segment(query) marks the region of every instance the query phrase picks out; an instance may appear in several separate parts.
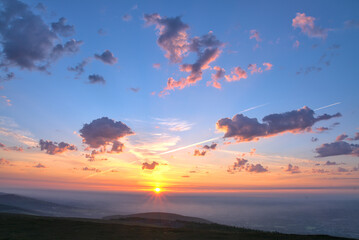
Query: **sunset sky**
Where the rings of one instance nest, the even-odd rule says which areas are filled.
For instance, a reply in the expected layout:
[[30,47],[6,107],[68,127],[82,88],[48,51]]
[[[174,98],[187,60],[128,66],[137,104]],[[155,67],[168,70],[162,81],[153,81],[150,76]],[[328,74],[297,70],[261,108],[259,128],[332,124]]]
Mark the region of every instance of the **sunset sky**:
[[357,191],[359,176],[359,60],[359,1],[353,1],[207,1],[35,1],[1,0],[0,21],[0,187],[114,191],[151,191],[156,188],[171,192],[220,192],[270,190]]

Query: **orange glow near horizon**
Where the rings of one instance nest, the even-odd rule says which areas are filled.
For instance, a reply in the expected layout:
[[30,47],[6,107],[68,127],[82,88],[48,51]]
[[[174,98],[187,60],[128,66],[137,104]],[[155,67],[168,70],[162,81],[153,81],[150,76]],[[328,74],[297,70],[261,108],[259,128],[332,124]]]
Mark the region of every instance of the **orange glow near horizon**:
[[154,189],[155,193],[159,194],[159,192],[160,194],[162,190],[160,189],[162,188],[157,187]]

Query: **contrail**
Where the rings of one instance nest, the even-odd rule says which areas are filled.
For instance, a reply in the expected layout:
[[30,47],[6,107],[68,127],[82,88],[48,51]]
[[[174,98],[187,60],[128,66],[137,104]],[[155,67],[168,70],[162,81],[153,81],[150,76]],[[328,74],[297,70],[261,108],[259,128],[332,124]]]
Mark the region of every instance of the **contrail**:
[[248,111],[253,110],[257,108],[259,108],[263,106],[267,105],[270,103],[265,103],[267,104],[264,104],[253,107],[246,109],[238,113],[243,113]]
[[216,137],[218,138],[213,138],[199,142],[189,145],[175,149],[161,153],[158,155],[162,155],[170,153],[177,151],[178,151],[194,146],[204,143],[220,139],[222,137]]
[[336,105],[341,104],[341,102],[337,102],[326,106],[324,106],[313,110],[315,111],[330,107]]

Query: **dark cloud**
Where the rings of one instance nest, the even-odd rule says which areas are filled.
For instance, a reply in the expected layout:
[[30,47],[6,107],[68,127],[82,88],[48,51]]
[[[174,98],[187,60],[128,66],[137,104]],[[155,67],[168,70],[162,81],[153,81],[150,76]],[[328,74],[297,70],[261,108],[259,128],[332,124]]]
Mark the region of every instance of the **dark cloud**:
[[47,154],[54,155],[63,153],[67,151],[76,151],[77,149],[75,145],[70,144],[63,142],[58,143],[47,140],[45,141],[41,139],[40,138],[39,144],[41,151],[45,150]]
[[156,162],[154,160],[151,164],[146,162],[143,163],[142,166],[143,171],[145,169],[152,170],[156,169],[154,168],[160,164]]
[[85,167],[81,169],[84,171],[89,171],[100,172],[102,171],[96,168],[93,168]]
[[38,10],[41,11],[46,12],[47,10],[44,4],[43,3],[39,3],[34,7]]
[[183,60],[183,56],[189,49],[189,45],[187,31],[190,27],[188,25],[183,23],[180,17],[171,18],[163,17],[156,13],[152,14],[145,14],[144,19],[147,25],[156,25],[156,27],[159,31],[159,36],[157,42],[160,47],[166,52],[165,56],[173,63],[179,63]]
[[39,163],[38,164],[33,166],[35,168],[46,168],[43,164]]
[[74,39],[72,39],[68,41],[63,45],[61,44],[57,44],[53,49],[51,56],[53,59],[57,59],[61,57],[65,54],[78,52],[80,47],[83,43],[82,41],[78,41]]
[[123,152],[124,144],[118,141],[114,141],[111,149],[109,153],[118,153]]
[[260,164],[247,164],[245,170],[246,171],[248,172],[259,173],[267,172],[268,170],[268,169],[264,167]]
[[5,76],[0,76],[0,82],[4,81],[8,81],[13,79],[15,78],[15,74],[12,72],[8,73],[6,73]]
[[300,68],[300,70],[296,72],[297,75],[304,74],[308,74],[312,72],[318,72],[322,71],[322,67],[312,66],[308,66],[310,67],[306,67],[303,69],[304,68]]
[[340,141],[344,140],[349,136],[345,134],[342,134],[336,137],[336,141]]
[[[80,41],[72,42],[68,42],[64,45],[58,43],[61,41],[59,37],[43,20],[40,16],[34,14],[28,5],[16,0],[5,0],[1,2],[0,20],[1,50],[2,60],[0,64],[3,67],[9,67],[14,66],[23,69],[44,71],[50,66],[52,62],[60,57],[65,53],[72,53],[77,52]],[[72,47],[76,42],[77,48]]]
[[194,156],[205,156],[206,152],[205,150],[201,151],[196,149],[195,151],[194,149]]
[[337,171],[340,172],[344,172],[342,173],[346,172],[349,172],[349,170],[341,167],[338,167]]
[[71,36],[75,34],[75,29],[73,25],[66,25],[66,18],[62,17],[57,21],[59,22],[54,22],[51,24],[52,30],[62,36],[67,37]]
[[329,171],[322,169],[312,169],[312,173],[320,173],[318,174],[328,173]]
[[77,73],[77,76],[81,75],[84,71],[84,67],[90,62],[86,59],[76,65],[75,67],[70,67],[66,68],[69,70],[67,71],[72,71]]
[[[119,150],[120,145],[118,145],[118,139],[135,133],[125,124],[120,121],[115,121],[106,117],[101,118],[97,119],[88,124],[84,124],[83,128],[79,130],[80,135],[83,139],[83,142],[92,148],[96,148],[103,147],[110,144],[115,145],[114,150]],[[121,148],[122,151],[123,144]]]
[[314,118],[314,111],[306,106],[300,109],[278,114],[272,114],[268,115],[263,118],[263,123],[259,123],[256,118],[250,118],[240,114],[235,115],[232,119],[228,118],[224,118],[217,121],[217,129],[224,132],[224,138],[233,138],[237,140],[237,142],[250,141],[256,140],[262,137],[270,137],[287,132],[294,133],[307,132],[311,131],[311,127],[317,122],[323,120],[327,120],[336,117],[341,117],[340,113],[332,115],[325,114]]
[[217,143],[213,143],[210,145],[205,145],[204,144],[203,149],[211,150],[215,150],[218,144]]
[[136,93],[139,92],[140,88],[130,88],[130,90]]
[[87,160],[91,162],[96,161],[103,161],[108,159],[106,158],[97,158],[96,156],[99,154],[101,154],[105,152],[106,151],[102,148],[99,150],[92,150],[91,154],[86,154],[85,157],[89,159]]
[[315,157],[325,157],[341,155],[348,155],[359,156],[359,145],[355,144],[350,144],[346,142],[342,141],[335,141],[337,142],[323,144],[317,148],[315,150],[318,155]]
[[287,168],[285,170],[286,172],[290,172],[292,174],[301,173],[301,172],[298,166],[293,166],[292,164],[288,164]]
[[267,172],[268,170],[260,164],[249,164],[247,159],[241,158],[236,158],[236,160],[233,165],[229,166],[227,170],[227,172],[232,173],[233,175],[233,173],[242,171],[242,170],[247,172],[258,173]]
[[315,137],[312,137],[311,140],[313,142],[317,142],[319,139]]
[[128,21],[132,20],[132,16],[130,14],[126,14],[122,16],[122,20],[124,21]]
[[336,165],[340,165],[335,162],[328,161],[323,165],[329,166]]
[[101,83],[104,84],[106,83],[106,80],[101,76],[97,74],[93,74],[88,76],[89,82],[91,84]]
[[105,51],[101,54],[102,55],[96,54],[94,56],[95,58],[107,64],[113,65],[113,64],[117,63],[118,59],[115,57],[114,57],[113,53],[108,50],[107,50]]
[[102,35],[106,35],[107,32],[102,28],[100,28],[100,30],[99,28],[97,32],[98,34],[104,36]]

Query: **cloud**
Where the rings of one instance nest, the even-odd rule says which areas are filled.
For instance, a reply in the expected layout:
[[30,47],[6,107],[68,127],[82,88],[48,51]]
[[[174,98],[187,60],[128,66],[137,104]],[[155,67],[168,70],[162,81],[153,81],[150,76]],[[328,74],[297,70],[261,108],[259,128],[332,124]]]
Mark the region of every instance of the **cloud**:
[[341,167],[338,167],[337,171],[340,172],[349,172],[349,170]]
[[263,66],[267,67],[263,70],[266,71],[271,70],[273,66],[274,65],[268,62],[264,62],[266,63],[263,63]]
[[323,29],[319,27],[314,25],[315,18],[310,16],[306,16],[306,14],[304,13],[297,13],[295,18],[292,21],[292,26],[295,28],[300,28],[302,33],[303,33],[310,37],[315,38],[321,38],[325,39],[327,37],[328,29]]
[[[193,51],[196,51],[198,57],[195,63],[191,64],[182,64],[179,69],[183,72],[189,72],[189,74],[186,78],[182,78],[177,81],[170,77],[167,82],[167,86],[164,89],[160,94],[160,97],[169,93],[166,91],[177,89],[175,88],[181,89],[195,84],[202,79],[203,70],[210,68],[209,64],[217,59],[222,52],[219,48],[220,42],[216,40],[214,35],[210,32],[209,34],[203,36],[198,42],[194,43],[192,41],[191,46],[195,44],[195,47],[192,47]],[[214,38],[215,40],[211,39]]]
[[341,155],[349,155],[358,156],[359,158],[359,145],[355,144],[350,144],[346,142],[342,141],[335,141],[337,142],[323,144],[317,148],[315,150],[318,155],[315,157],[325,157]]
[[93,168],[85,167],[81,169],[84,171],[89,171],[100,172],[102,171],[96,168]]
[[[77,51],[81,41],[71,40],[64,45],[60,44],[61,40],[55,31],[52,30],[43,20],[40,16],[33,13],[28,5],[17,0],[10,1],[1,1],[2,9],[3,9],[0,13],[0,19],[1,51],[2,59],[1,66],[5,68],[13,66],[23,69],[44,71],[50,66],[52,62],[60,57],[65,53],[73,53]],[[77,43],[77,48],[73,48],[74,43]]]
[[[94,148],[105,147],[110,144],[116,147],[112,150],[119,150],[120,145],[118,139],[135,133],[125,124],[120,121],[115,121],[106,117],[103,117],[98,119],[93,120],[90,124],[84,124],[82,128],[79,131],[80,135],[83,139],[83,142],[89,146],[89,147]],[[122,151],[123,144],[121,148]]]
[[109,153],[119,153],[123,152],[124,144],[119,141],[114,141],[112,145],[112,147]]
[[204,144],[203,149],[211,150],[215,150],[218,144],[217,143],[213,143],[210,145],[205,145]]
[[311,140],[313,142],[315,142],[319,140],[318,138],[314,137],[312,137]]
[[249,39],[254,39],[258,42],[261,42],[262,40],[259,35],[259,32],[257,30],[253,29],[254,30],[250,30],[250,35]]
[[267,172],[268,170],[268,169],[264,167],[260,164],[255,164],[257,165],[251,164],[247,164],[245,170],[245,171],[255,173],[260,173]]
[[166,119],[156,118],[154,119],[158,121],[157,123],[160,125],[163,125],[169,128],[167,129],[171,131],[178,132],[187,131],[191,129],[194,124],[190,123],[189,122],[177,119],[168,118]]
[[15,74],[12,72],[8,73],[6,73],[5,76],[0,76],[0,82],[5,81],[9,81],[15,78]]
[[[95,161],[100,161],[107,160],[107,158],[100,158],[102,159],[96,158],[96,155],[101,154],[105,152],[105,150],[106,149],[102,148],[99,150],[92,150],[91,154],[87,154],[86,153],[85,158],[88,158],[88,161],[92,162]],[[112,153],[111,151],[110,153]]]
[[140,88],[130,88],[130,90],[136,93],[139,92]]
[[350,28],[359,28],[359,21],[357,20],[348,20],[344,22],[345,27]]
[[205,156],[206,152],[205,150],[201,151],[196,149],[195,151],[194,149],[194,156]]
[[11,161],[9,161],[4,158],[0,158],[0,166],[10,166],[13,165],[9,162]]
[[312,173],[320,173],[318,174],[328,173],[329,171],[322,169],[312,169]]
[[[37,145],[37,140],[36,142],[33,138],[29,137],[30,133],[26,131],[21,130],[16,127],[14,129],[13,127],[9,128],[0,127],[0,135],[6,136],[8,139],[12,139],[18,142],[25,144],[29,146],[33,146]],[[0,118],[0,125],[2,125],[1,120]]]
[[247,117],[242,114],[236,114],[232,119],[228,118],[224,118],[217,121],[216,125],[217,129],[224,132],[224,138],[234,138],[238,142],[250,141],[257,140],[261,137],[269,137],[288,132],[293,133],[309,132],[314,124],[319,121],[341,116],[340,112],[333,115],[324,114],[314,118],[314,111],[306,106],[300,109],[278,114],[271,114],[266,116],[262,119],[264,123],[259,123],[257,119]]
[[261,173],[266,172],[269,170],[260,164],[249,164],[247,159],[241,158],[236,158],[236,160],[232,166],[228,167],[227,172],[232,173],[239,172],[243,170],[247,172],[256,173]]
[[160,164],[154,161],[151,163],[144,162],[142,165],[142,169],[145,170],[145,169],[150,170],[154,170],[156,167],[157,166]]
[[340,165],[335,162],[328,161],[323,165],[329,166],[336,165]]
[[107,32],[102,28],[100,28],[100,30],[99,28],[97,32],[98,34],[103,36],[107,34]]
[[52,30],[60,35],[64,37],[68,37],[74,35],[75,33],[75,29],[73,25],[66,25],[66,18],[62,17],[58,20],[58,22],[51,23]]
[[11,100],[6,96],[2,96],[0,97],[4,99],[6,105],[8,106],[12,106]]
[[349,136],[345,134],[342,134],[336,137],[336,141],[340,141],[344,140]]
[[287,168],[283,171],[290,172],[292,174],[301,173],[301,172],[298,166],[293,166],[292,164],[288,164]]
[[76,151],[77,149],[75,145],[70,144],[63,142],[58,143],[47,140],[45,141],[42,139],[40,139],[39,144],[41,151],[45,150],[47,154],[54,155],[63,153],[67,151]]
[[69,70],[67,71],[72,71],[77,73],[77,76],[81,75],[84,71],[84,67],[90,62],[86,59],[85,59],[79,63],[74,67],[70,67],[66,68]]
[[293,44],[293,48],[299,48],[300,44],[300,43],[297,39]]
[[160,47],[166,52],[165,55],[172,63],[179,63],[183,60],[183,55],[189,50],[189,46],[187,30],[190,29],[188,25],[183,23],[180,17],[169,18],[167,17],[161,17],[159,14],[155,13],[153,14],[145,14],[144,19],[147,25],[155,25],[159,32],[158,33],[159,36],[157,42]]
[[35,168],[46,168],[43,164],[39,163],[38,164],[33,166]]
[[224,78],[225,74],[225,69],[222,68],[218,66],[216,66],[212,68],[217,72],[211,75],[212,79],[212,81],[208,81],[207,84],[207,86],[213,85],[212,86],[218,89],[221,89],[221,84],[219,82],[220,79]]
[[259,66],[258,68],[256,64],[249,64],[248,69],[250,70],[251,74],[257,73],[261,73],[263,72],[261,68]]
[[0,148],[5,148],[6,146],[4,144],[0,143]]
[[122,20],[127,22],[132,20],[132,16],[130,14],[126,14],[122,16]]
[[112,65],[116,63],[117,63],[118,59],[115,57],[114,57],[113,53],[108,50],[104,51],[101,55],[97,54],[94,55],[95,58],[105,63],[106,64]]
[[330,130],[328,127],[320,127],[316,128],[317,132],[320,133]]
[[246,71],[242,69],[242,68],[238,66],[239,67],[235,67],[231,72],[232,76],[228,75],[225,75],[225,77],[226,81],[230,82],[234,81],[238,81],[242,79],[242,78],[245,79],[248,77]]
[[356,132],[354,137],[352,138],[348,138],[346,139],[352,141],[359,140],[359,132]]
[[101,83],[104,84],[106,83],[106,80],[101,76],[97,74],[93,74],[88,76],[89,82],[91,84]]
[[6,150],[15,151],[19,152],[23,152],[23,148],[17,146],[14,146],[6,148]]
[[153,68],[158,69],[162,68],[161,67],[161,64],[159,63],[154,63],[153,66]]

